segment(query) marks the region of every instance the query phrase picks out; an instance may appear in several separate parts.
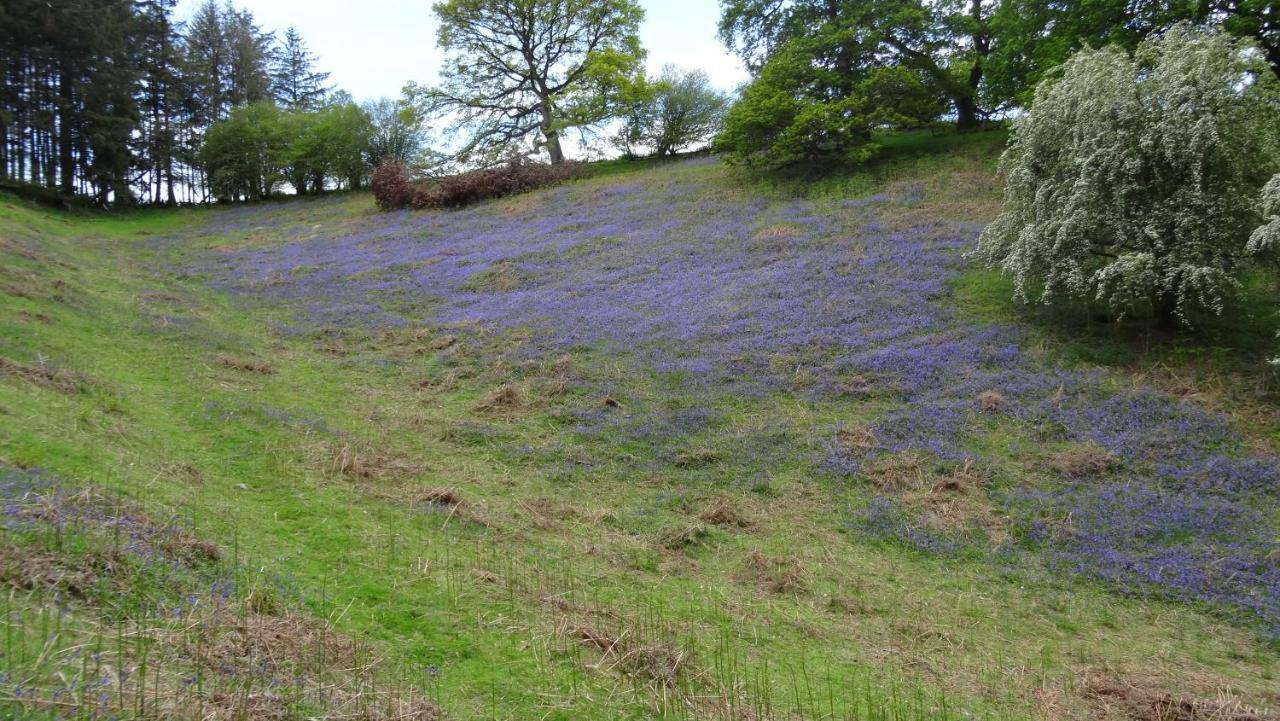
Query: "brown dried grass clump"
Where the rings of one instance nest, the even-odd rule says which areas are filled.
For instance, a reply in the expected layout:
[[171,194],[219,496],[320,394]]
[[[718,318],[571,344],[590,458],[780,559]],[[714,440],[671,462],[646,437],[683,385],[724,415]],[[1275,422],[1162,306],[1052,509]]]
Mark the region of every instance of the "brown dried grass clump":
[[681,468],[695,468],[708,466],[717,463],[721,460],[721,455],[717,450],[706,448],[695,448],[677,453],[672,460],[674,465]]
[[16,314],[16,318],[25,322],[35,322],[46,325],[50,325],[54,322],[51,317],[43,313],[24,311],[20,311]]
[[569,628],[569,634],[585,644],[602,652],[603,656],[598,667],[608,670],[619,669],[629,674],[638,675],[663,688],[670,689],[676,687],[687,664],[687,655],[672,645],[664,643],[642,644],[631,644],[624,633],[619,635],[609,634],[587,626],[577,626]]
[[66,558],[57,554],[33,548],[24,548],[6,543],[0,546],[0,581],[22,590],[51,590],[65,592],[76,597],[83,597],[98,581],[98,575],[91,563],[68,564]]
[[422,470],[419,466],[400,457],[366,448],[359,448],[349,445],[344,445],[336,449],[331,449],[329,467],[331,472],[348,478],[364,480],[376,480],[407,476]]
[[771,592],[781,594],[798,594],[808,591],[808,584],[803,566],[797,559],[782,557],[770,557],[754,549],[744,562],[740,575],[743,579],[753,581]]
[[53,369],[43,366],[37,366],[27,365],[0,356],[0,378],[15,378],[35,385],[62,393],[71,394],[79,392],[84,384],[84,380],[79,374],[63,369]]
[[707,527],[697,525],[679,526],[667,529],[658,534],[657,542],[660,547],[673,551],[680,551],[699,544],[707,538],[709,534]]
[[1237,699],[1221,697],[1216,699],[1199,698],[1183,695],[1178,696],[1143,685],[1115,678],[1097,678],[1089,681],[1085,689],[1087,694],[1099,707],[1097,716],[1104,719],[1126,718],[1135,721],[1280,721],[1280,714],[1250,708]]
[[364,646],[333,630],[327,623],[292,613],[266,614],[240,608],[223,608],[204,618],[200,624],[190,624],[162,638],[161,652],[184,667],[193,664],[214,680],[233,679],[244,688],[233,691],[217,690],[194,697],[188,689],[167,700],[175,706],[170,718],[188,717],[177,709],[178,704],[199,704],[202,718],[214,721],[243,721],[247,719],[295,719],[299,701],[322,712],[322,717],[369,721],[439,721],[447,717],[439,707],[413,690],[378,685],[375,680],[383,663]]
[[523,409],[526,405],[526,401],[522,392],[516,386],[509,384],[504,384],[490,394],[474,406],[474,410],[481,413],[494,414],[502,414],[514,412]]
[[422,503],[430,504],[445,507],[456,507],[464,505],[464,501],[462,497],[455,489],[449,488],[429,488],[421,491],[418,495]]
[[874,433],[866,426],[862,424],[841,424],[836,431],[835,440],[843,448],[854,450],[868,450],[874,447],[877,443]]
[[560,527],[555,523],[575,520],[593,524],[599,524],[614,518],[614,513],[607,509],[595,509],[574,505],[559,503],[545,496],[521,501],[519,505],[525,515],[531,519],[534,525],[545,530],[556,530]]
[[1112,453],[1097,443],[1082,443],[1052,454],[1048,460],[1049,467],[1059,474],[1075,479],[1090,477],[1104,473],[1114,465],[1116,459]]
[[292,675],[307,670],[306,666],[324,658],[325,667],[350,668],[354,666],[358,650],[355,643],[319,622],[290,612],[279,615],[261,613],[225,611],[213,622],[203,625],[209,636],[199,640],[185,639],[181,642],[184,654],[208,668],[224,673],[231,668],[241,675],[266,672],[274,676],[284,674]]
[[864,472],[875,487],[885,493],[898,493],[929,487],[929,483],[924,460],[916,453],[898,453],[875,458],[866,464]]
[[938,530],[955,531],[975,526],[981,529],[995,545],[1003,544],[1010,538],[1005,520],[996,514],[986,493],[987,479],[980,469],[970,460],[946,470],[941,470],[917,454],[905,453],[882,457],[867,464],[867,474],[878,490],[901,500],[904,505],[920,513],[922,522]]
[[977,396],[978,407],[982,412],[995,413],[1003,412],[1009,408],[1009,402],[1007,398],[997,390],[988,390],[981,393]]
[[274,367],[265,362],[247,358],[240,358],[228,356],[218,356],[217,363],[224,367],[243,372],[264,375],[268,375],[276,373]]
[[711,525],[726,528],[748,529],[754,526],[754,522],[740,511],[732,499],[721,497],[712,500],[697,516],[700,520]]
[[429,349],[438,351],[450,348],[458,343],[458,338],[453,335],[443,335],[432,339],[428,344]]
[[827,601],[827,610],[833,613],[839,613],[851,615],[861,615],[869,613],[873,610],[866,602],[860,599],[851,597],[833,597]]
[[791,238],[795,238],[804,235],[804,227],[795,223],[777,223],[765,227],[753,235],[753,239],[758,240],[767,240]]

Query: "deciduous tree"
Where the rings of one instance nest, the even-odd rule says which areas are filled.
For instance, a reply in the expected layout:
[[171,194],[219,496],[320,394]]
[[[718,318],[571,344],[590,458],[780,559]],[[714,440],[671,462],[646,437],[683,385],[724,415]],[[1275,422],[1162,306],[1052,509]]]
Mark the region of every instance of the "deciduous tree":
[[496,159],[529,139],[546,149],[553,164],[564,162],[563,135],[570,129],[588,129],[619,113],[619,90],[635,79],[643,55],[637,33],[643,12],[634,0],[447,0],[433,6],[440,23],[438,42],[447,55],[439,87],[409,86],[408,95],[425,115],[449,115],[455,119],[454,129],[467,135],[458,152],[459,158],[483,161]]

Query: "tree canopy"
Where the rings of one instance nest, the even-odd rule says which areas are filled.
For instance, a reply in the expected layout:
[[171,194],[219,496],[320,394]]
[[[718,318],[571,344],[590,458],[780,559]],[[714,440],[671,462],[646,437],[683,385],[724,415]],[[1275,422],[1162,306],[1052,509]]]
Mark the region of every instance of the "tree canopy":
[[272,93],[278,105],[293,111],[319,109],[330,90],[326,83],[330,73],[315,70],[317,57],[309,51],[304,40],[295,27],[291,26],[285,30],[280,46],[272,59],[270,70]]
[[439,87],[408,86],[408,95],[425,115],[454,117],[454,130],[468,134],[456,155],[461,159],[484,163],[509,153],[513,147],[529,141],[546,150],[553,163],[564,162],[563,135],[570,129],[588,129],[618,114],[623,93],[636,78],[643,55],[637,34],[643,12],[634,0],[448,0],[433,6],[439,21],[438,44],[447,54]]
[[1181,24],[1139,43],[1133,55],[1116,46],[1079,52],[1038,87],[1030,112],[1015,122],[1010,145],[1001,163],[1007,182],[1004,211],[983,233],[977,255],[1012,276],[1019,299],[1049,302],[1063,298],[1086,298],[1100,302],[1115,313],[1150,312],[1165,323],[1188,322],[1197,310],[1221,313],[1238,286],[1238,276],[1256,255],[1272,251],[1267,225],[1250,235],[1265,213],[1274,213],[1275,180],[1259,193],[1278,166],[1276,127],[1280,127],[1280,98],[1275,77],[1250,42],[1236,40],[1223,31]]

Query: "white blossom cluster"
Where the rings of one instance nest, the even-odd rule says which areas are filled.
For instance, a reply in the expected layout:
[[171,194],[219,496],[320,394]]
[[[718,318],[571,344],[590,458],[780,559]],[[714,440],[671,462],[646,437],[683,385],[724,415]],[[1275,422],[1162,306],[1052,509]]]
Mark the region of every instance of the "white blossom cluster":
[[1263,216],[1263,224],[1256,228],[1250,237],[1247,249],[1250,254],[1259,256],[1268,255],[1280,255],[1280,174],[1277,174],[1263,187],[1261,202],[1261,212]]
[[[1030,111],[1016,122],[1001,168],[1007,179],[1004,211],[981,236],[976,256],[1013,277],[1018,299],[1048,302],[1065,297],[1095,299],[1120,316],[1142,307],[1165,319],[1186,320],[1193,307],[1221,313],[1229,297],[1239,288],[1238,273],[1253,254],[1280,247],[1280,217],[1249,235],[1260,219],[1258,188],[1280,167],[1280,109],[1274,76],[1251,47],[1221,31],[1182,24],[1142,43],[1133,55],[1114,47],[1079,52],[1038,88]],[[1267,183],[1270,213],[1280,213],[1280,180]]]

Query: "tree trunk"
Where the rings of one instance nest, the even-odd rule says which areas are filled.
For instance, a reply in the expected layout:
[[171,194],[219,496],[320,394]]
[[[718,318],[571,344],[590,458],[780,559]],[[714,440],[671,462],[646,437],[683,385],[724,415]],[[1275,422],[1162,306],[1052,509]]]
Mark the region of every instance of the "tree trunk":
[[979,125],[978,110],[976,102],[972,96],[965,96],[955,99],[957,115],[957,121],[956,126],[958,131],[965,132],[977,129]]
[[541,119],[541,127],[552,164],[559,165],[563,163],[565,159],[561,146],[558,130],[554,129],[553,112],[549,102],[544,100],[540,109]]
[[977,129],[979,122],[977,101],[978,93],[984,74],[984,62],[991,50],[991,39],[986,33],[986,26],[982,17],[983,0],[971,0],[969,12],[973,27],[972,43],[975,57],[969,71],[965,87],[967,91],[964,95],[956,99],[957,113],[957,129],[962,132]]
[[1163,292],[1157,292],[1152,299],[1153,316],[1158,328],[1165,331],[1176,331],[1181,325],[1181,320],[1177,313],[1177,305],[1175,296],[1171,293]]
[[559,133],[553,130],[545,132],[546,143],[552,164],[559,165],[563,163],[565,159],[559,140]]
[[75,111],[70,74],[64,71],[59,78],[59,86],[58,147],[61,181],[61,189],[64,195],[70,196],[74,194],[74,160],[72,144],[72,119]]

